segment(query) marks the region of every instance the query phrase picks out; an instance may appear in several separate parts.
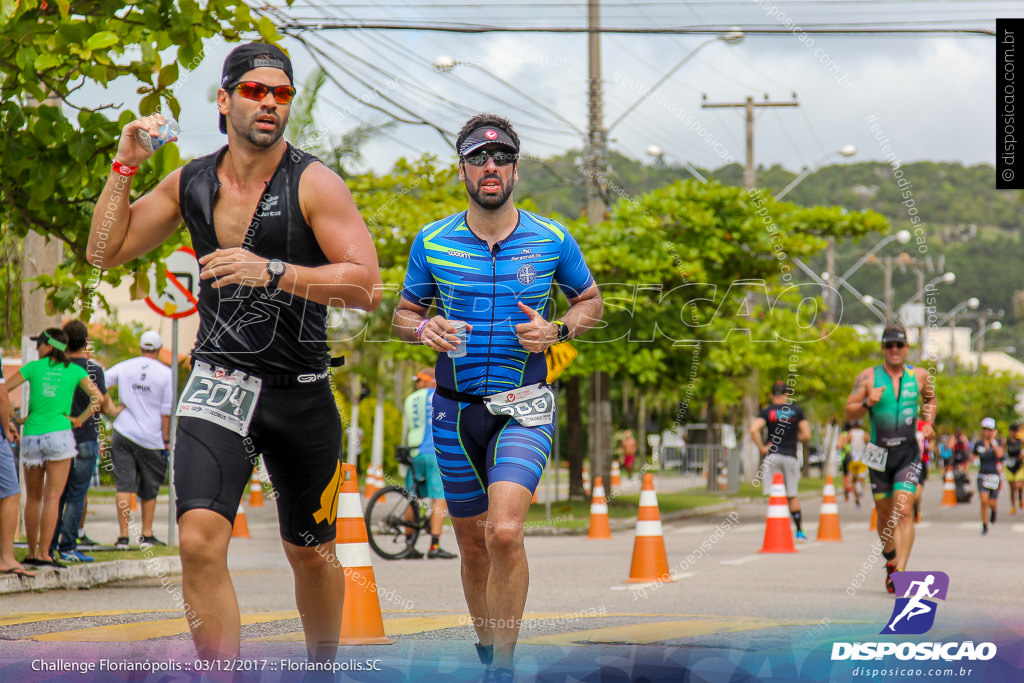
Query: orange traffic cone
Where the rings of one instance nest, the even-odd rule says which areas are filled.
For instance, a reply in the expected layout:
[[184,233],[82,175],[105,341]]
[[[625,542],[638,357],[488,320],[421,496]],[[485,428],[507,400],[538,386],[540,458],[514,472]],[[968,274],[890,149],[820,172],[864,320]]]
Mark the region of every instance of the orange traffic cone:
[[243,506],[240,503],[234,520],[231,537],[234,538],[251,538],[251,537],[245,513]]
[[391,644],[395,641],[385,636],[376,582],[372,566],[366,526],[359,496],[356,466],[347,463],[341,465],[343,477],[338,499],[336,553],[344,569],[345,587],[339,645],[368,644]]
[[610,530],[608,511],[602,477],[595,477],[594,484],[592,503],[590,510],[590,521],[588,529],[588,538],[593,539],[611,539],[612,537]]
[[763,546],[759,553],[791,553],[798,552],[795,547],[790,522],[790,514],[787,503],[783,476],[780,472],[776,472],[773,477],[772,487],[770,493],[769,502]]
[[877,531],[877,510],[873,507],[869,531]]
[[947,470],[945,477],[943,495],[941,506],[956,507],[957,503],[956,492],[954,480],[954,476],[952,470]]
[[583,481],[583,485],[584,491],[588,493],[591,491],[590,476],[588,468],[585,463],[583,466],[583,476],[582,474]]
[[258,471],[254,470],[251,481],[250,492],[250,499],[249,501],[250,507],[262,507],[264,504],[263,490],[262,485],[258,476]]
[[842,541],[838,511],[838,506],[836,501],[834,484],[832,475],[827,475],[823,493],[823,501],[820,511],[817,541]]
[[613,460],[611,468],[611,488],[613,492],[621,486],[621,476],[620,467],[618,461]]
[[723,467],[717,478],[718,491],[726,491],[728,483],[728,476],[727,467]]
[[364,498],[369,499],[378,490],[376,478],[376,467],[372,464],[368,464],[365,474]]
[[654,487],[653,474],[645,473],[643,481],[643,485],[640,497],[635,539],[630,572],[627,583],[669,582],[673,580],[670,575],[656,494]]

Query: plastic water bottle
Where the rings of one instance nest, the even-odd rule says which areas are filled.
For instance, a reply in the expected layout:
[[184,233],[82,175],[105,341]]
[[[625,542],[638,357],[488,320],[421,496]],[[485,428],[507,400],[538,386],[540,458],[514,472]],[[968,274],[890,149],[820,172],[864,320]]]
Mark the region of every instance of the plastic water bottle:
[[137,138],[142,145],[149,153],[153,153],[165,143],[179,135],[180,131],[180,127],[176,120],[169,114],[164,115],[165,122],[159,127],[157,137],[152,137],[147,130],[143,129],[136,130]]
[[453,351],[448,351],[447,354],[449,358],[457,358],[465,356],[467,352],[467,338],[468,340],[467,325],[465,321],[452,321],[452,325],[454,326],[456,331],[455,333],[459,338],[460,342]]

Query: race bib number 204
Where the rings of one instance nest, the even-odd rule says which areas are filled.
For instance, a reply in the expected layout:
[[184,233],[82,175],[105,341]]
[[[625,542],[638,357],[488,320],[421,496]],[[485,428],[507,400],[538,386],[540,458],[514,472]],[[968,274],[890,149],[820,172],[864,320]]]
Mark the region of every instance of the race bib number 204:
[[230,373],[197,360],[193,371],[182,393],[177,412],[178,417],[195,417],[217,424],[243,436],[247,436],[249,427],[261,389],[262,380],[237,370]]

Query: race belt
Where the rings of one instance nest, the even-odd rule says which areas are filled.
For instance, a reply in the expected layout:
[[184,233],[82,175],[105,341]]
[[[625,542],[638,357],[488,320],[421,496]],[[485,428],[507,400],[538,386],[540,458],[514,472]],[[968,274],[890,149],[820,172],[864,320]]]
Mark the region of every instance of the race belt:
[[246,437],[262,386],[262,379],[239,370],[229,371],[221,368],[217,368],[196,359],[192,373],[182,393],[176,413],[178,417],[196,417],[223,427]]

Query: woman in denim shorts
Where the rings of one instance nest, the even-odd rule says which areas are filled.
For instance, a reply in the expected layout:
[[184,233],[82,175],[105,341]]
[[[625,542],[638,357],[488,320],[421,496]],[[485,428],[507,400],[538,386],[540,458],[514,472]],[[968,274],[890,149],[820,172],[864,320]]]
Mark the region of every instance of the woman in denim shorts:
[[[6,384],[8,394],[26,381],[30,386],[29,415],[23,419],[24,431],[21,446],[21,460],[23,464],[26,488],[25,519],[28,552],[23,564],[42,566],[64,566],[49,555],[49,546],[57,524],[58,502],[65,485],[72,460],[78,454],[71,428],[79,425],[101,408],[102,396],[83,368],[66,359],[67,335],[59,328],[49,328],[31,340],[36,342],[39,359],[25,364]],[[92,399],[84,412],[77,416],[69,415],[75,387],[81,387]]]

